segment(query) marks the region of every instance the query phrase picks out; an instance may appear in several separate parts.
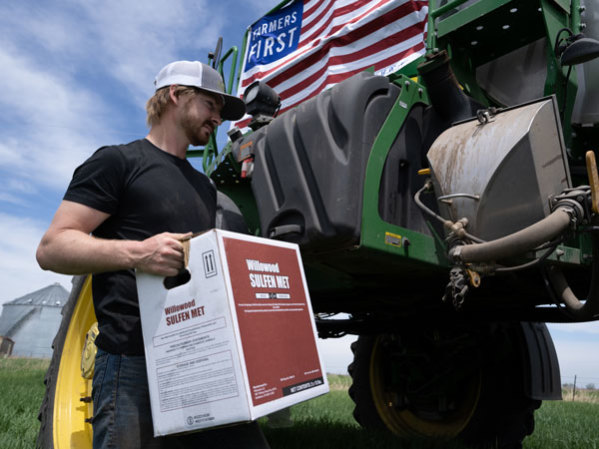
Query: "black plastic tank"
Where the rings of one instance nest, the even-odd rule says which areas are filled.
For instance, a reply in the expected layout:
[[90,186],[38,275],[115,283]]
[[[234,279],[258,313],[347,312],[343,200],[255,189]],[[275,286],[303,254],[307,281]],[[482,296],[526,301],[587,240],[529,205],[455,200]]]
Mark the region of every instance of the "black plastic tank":
[[366,166],[376,137],[400,92],[400,88],[384,77],[362,72],[307,101],[277,118],[267,126],[256,131],[252,136],[255,167],[252,179],[252,189],[257,200],[262,236],[295,242],[301,245],[303,251],[315,252],[344,248],[359,243]]

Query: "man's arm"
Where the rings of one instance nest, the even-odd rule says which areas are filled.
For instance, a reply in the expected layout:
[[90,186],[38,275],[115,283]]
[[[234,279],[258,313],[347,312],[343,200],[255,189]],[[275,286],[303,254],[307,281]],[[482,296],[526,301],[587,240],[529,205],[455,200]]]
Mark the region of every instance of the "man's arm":
[[135,268],[154,274],[164,276],[175,276],[184,265],[184,253],[181,241],[191,237],[191,233],[184,234],[166,233],[159,234],[142,241],[126,240],[110,240],[93,237],[89,234],[110,216],[108,214],[78,203],[64,200],[60,205],[48,229],[37,248],[36,258],[41,268],[65,274],[86,274]]

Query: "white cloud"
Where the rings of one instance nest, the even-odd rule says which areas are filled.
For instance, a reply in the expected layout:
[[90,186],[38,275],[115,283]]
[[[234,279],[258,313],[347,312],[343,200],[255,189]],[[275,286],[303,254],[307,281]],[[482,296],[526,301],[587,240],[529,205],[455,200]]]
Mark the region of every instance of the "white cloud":
[[6,83],[12,88],[0,90],[0,107],[11,112],[12,119],[15,124],[10,128],[1,130],[5,142],[0,147],[0,155],[5,156],[0,159],[0,168],[4,168],[11,176],[9,191],[23,192],[16,186],[30,184],[32,180],[50,188],[64,189],[73,170],[92,146],[97,145],[94,141],[105,124],[96,120],[96,112],[103,109],[102,100],[92,92],[72,84],[49,72],[30,56],[12,52],[7,48],[0,48],[0,66],[4,67],[3,75]]
[[12,190],[24,193],[32,194],[37,192],[37,189],[29,182],[21,180],[8,180],[7,183],[8,188],[12,189]]
[[[158,8],[158,2],[110,1],[97,4],[74,2],[70,8],[34,7],[20,6],[9,2],[0,7],[0,24],[6,29],[0,36],[0,64],[3,68],[4,89],[0,90],[0,106],[6,111],[10,111],[10,127],[0,127],[3,142],[0,147],[0,168],[5,170],[11,178],[11,185],[5,185],[4,199],[21,192],[13,187],[32,179],[42,185],[60,191],[65,189],[74,168],[100,144],[114,142],[111,130],[120,113],[116,104],[109,105],[109,99],[102,96],[94,83],[84,77],[92,73],[98,78],[104,78],[107,85],[116,81],[118,86],[127,86],[137,97],[133,100],[120,100],[120,103],[137,101],[140,119],[136,123],[143,124],[143,103],[152,89],[151,81],[159,59],[172,59],[176,48],[169,39],[159,42],[160,34],[168,35],[167,30],[181,28],[181,22],[187,22],[187,30],[192,20],[185,12],[182,2],[161,3],[162,7]],[[126,131],[127,124],[120,129]],[[126,138],[115,141],[133,140]]]
[[207,14],[215,7],[206,0],[176,0],[165,2],[161,0],[136,1],[106,0],[99,5],[91,2],[80,3],[86,17],[86,32],[94,37],[96,52],[94,57],[106,72],[119,81],[133,96],[136,102],[142,106],[152,91],[152,83],[154,76],[160,68],[175,59],[196,59],[205,60],[208,52],[214,46],[224,21],[223,15]]
[[29,219],[25,219],[4,214],[0,214],[0,266],[0,285],[2,285],[2,292],[0,298],[0,304],[44,287],[55,282],[61,283],[68,291],[71,287],[71,276],[65,276],[43,271],[39,267],[35,259],[36,248],[45,230],[41,224]]
[[10,203],[14,205],[22,205],[24,200],[20,197],[16,195],[10,193],[4,192],[0,192],[0,202]]
[[[206,60],[207,52],[212,50],[227,21],[225,2],[215,4],[206,0],[182,0],[164,1],[108,0],[100,3],[66,0],[57,5],[25,1],[9,1],[0,3],[0,64],[3,68],[4,89],[0,90],[0,105],[9,115],[10,124],[0,125],[0,170],[11,178],[13,185],[33,179],[39,184],[61,192],[65,188],[75,167],[96,148],[103,144],[123,142],[142,136],[145,130],[144,104],[153,90],[152,81],[158,70],[167,63],[181,58]],[[20,193],[5,185],[4,199]],[[239,28],[239,39],[243,30]]]
[[[26,155],[23,151],[18,151],[19,140],[16,138],[7,137],[4,142],[0,142],[0,168],[5,167],[11,167],[20,168],[26,166]],[[3,134],[6,134],[6,131],[2,131]],[[0,107],[2,106],[0,102]],[[1,97],[0,100],[1,103]]]

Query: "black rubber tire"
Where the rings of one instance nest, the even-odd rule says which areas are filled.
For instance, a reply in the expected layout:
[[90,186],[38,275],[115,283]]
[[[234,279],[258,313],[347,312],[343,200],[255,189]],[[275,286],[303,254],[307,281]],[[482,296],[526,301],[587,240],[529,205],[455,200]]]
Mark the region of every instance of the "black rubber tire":
[[225,194],[217,190],[217,205],[215,225],[216,228],[245,234],[249,233],[248,227],[240,210],[234,202]]
[[370,371],[372,351],[375,343],[376,337],[370,336],[361,336],[350,345],[354,357],[352,362],[348,367],[348,372],[352,380],[348,393],[355,405],[353,413],[354,418],[363,428],[382,430],[387,428],[381,419],[374,403],[370,383]]
[[[64,356],[81,357],[81,354],[67,354],[63,352],[75,310],[80,304],[83,289],[89,287],[86,276],[75,276],[73,280],[73,287],[68,300],[61,312],[63,316],[61,324],[53,341],[53,353],[50,364],[44,379],[44,383],[46,388],[44,397],[39,411],[38,418],[40,422],[40,428],[36,444],[37,449],[63,449],[55,440],[55,409],[57,386],[60,366]],[[73,442],[78,449],[92,448],[90,439],[89,446],[85,444],[87,439],[83,438]],[[82,411],[83,403],[77,402],[69,405]],[[91,435],[91,424],[85,423],[89,427]],[[86,418],[91,418],[91,412]],[[85,333],[80,337],[85,338]],[[80,372],[75,374],[80,376]]]
[[[431,439],[458,440],[472,447],[489,447],[507,449],[521,449],[523,439],[534,431],[534,412],[542,402],[528,398],[524,393],[522,359],[519,353],[505,349],[515,347],[504,343],[510,342],[517,325],[513,326],[498,326],[490,335],[489,339],[480,342],[478,367],[473,366],[471,384],[477,391],[476,399],[465,404],[465,408],[471,407],[470,413],[464,416],[463,420],[454,426],[455,434],[443,437],[435,434],[438,429],[439,422],[431,422],[431,434],[427,435],[421,426],[410,428],[409,423],[401,428],[389,426],[381,416],[374,399],[373,389],[385,389],[384,385],[376,385],[382,377],[377,377],[373,380],[374,363],[386,363],[374,349],[389,336],[362,336],[351,345],[355,360],[347,368],[354,382],[348,392],[355,403],[354,418],[365,428],[390,430],[401,438],[426,438]],[[391,411],[386,413],[405,413]]]

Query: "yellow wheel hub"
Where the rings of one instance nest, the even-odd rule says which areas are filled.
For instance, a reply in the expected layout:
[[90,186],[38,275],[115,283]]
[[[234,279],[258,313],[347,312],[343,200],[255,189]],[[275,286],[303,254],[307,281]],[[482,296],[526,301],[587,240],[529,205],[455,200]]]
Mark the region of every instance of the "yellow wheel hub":
[[422,437],[444,439],[451,439],[456,437],[468,424],[476,408],[480,396],[481,382],[481,376],[475,377],[459,398],[455,399],[459,402],[454,411],[444,416],[443,420],[424,419],[408,409],[399,409],[394,406],[396,399],[396,393],[385,389],[384,367],[385,363],[385,356],[382,347],[383,337],[378,337],[373,348],[370,364],[370,377],[372,397],[379,416],[387,428],[395,434],[402,437]]
[[[95,323],[97,332],[97,327],[92,298],[91,279],[89,275],[81,289],[79,297],[72,314],[64,342],[56,381],[54,405],[53,428],[54,449],[62,449],[73,448],[84,449],[92,447],[92,428],[89,422],[93,413],[93,409],[91,401],[91,378],[93,374],[93,359],[95,352],[90,346],[95,338],[92,331]],[[85,377],[81,376],[85,366]]]
[[81,376],[85,379],[92,379],[93,377],[95,362],[95,357],[97,352],[97,348],[95,344],[95,340],[99,332],[97,322],[94,322],[92,326],[86,334],[81,357]]

